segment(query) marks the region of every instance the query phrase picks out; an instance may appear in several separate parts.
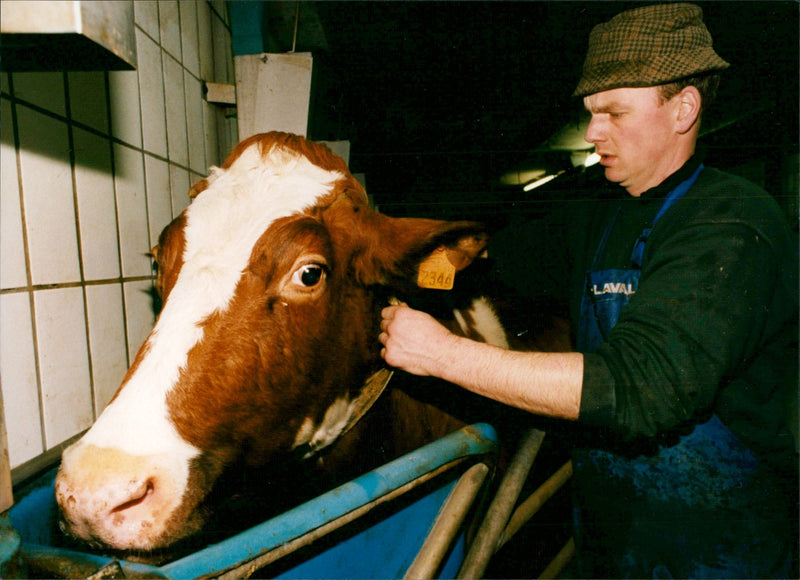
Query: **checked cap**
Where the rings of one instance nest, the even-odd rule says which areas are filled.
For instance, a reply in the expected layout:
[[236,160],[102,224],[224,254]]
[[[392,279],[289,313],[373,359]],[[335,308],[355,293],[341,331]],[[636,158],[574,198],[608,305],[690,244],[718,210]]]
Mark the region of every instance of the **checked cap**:
[[702,11],[697,5],[682,3],[665,4],[645,6],[622,12],[605,23],[595,26],[590,35],[587,55],[583,67],[583,73],[573,96],[580,97],[614,88],[656,86],[701,73],[725,69],[730,65],[717,55],[712,46],[712,38],[702,19]]

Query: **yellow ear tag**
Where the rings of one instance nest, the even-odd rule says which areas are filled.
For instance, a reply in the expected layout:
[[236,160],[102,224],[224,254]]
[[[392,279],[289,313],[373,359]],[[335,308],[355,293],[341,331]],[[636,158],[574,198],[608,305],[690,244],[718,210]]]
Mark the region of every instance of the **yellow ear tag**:
[[454,265],[448,260],[445,248],[441,247],[436,250],[419,265],[417,285],[422,288],[433,289],[449,290],[453,288],[456,269]]

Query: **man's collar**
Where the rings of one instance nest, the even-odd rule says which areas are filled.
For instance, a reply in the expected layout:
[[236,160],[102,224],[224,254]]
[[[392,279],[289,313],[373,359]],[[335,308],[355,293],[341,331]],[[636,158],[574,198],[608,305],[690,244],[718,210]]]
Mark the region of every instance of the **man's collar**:
[[668,177],[658,185],[644,192],[639,198],[650,199],[659,198],[664,196],[678,185],[690,177],[691,175],[703,161],[705,154],[705,150],[698,145],[693,155],[686,161],[682,167]]

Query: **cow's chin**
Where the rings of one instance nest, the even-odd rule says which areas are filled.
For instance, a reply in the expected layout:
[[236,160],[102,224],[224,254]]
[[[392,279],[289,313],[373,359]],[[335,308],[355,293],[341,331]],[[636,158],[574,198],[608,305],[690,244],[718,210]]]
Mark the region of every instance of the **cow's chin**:
[[[159,534],[152,534],[142,530],[141,522],[130,521],[119,526],[118,531],[109,533],[107,529],[89,530],[71,525],[62,512],[59,522],[59,526],[64,534],[73,541],[87,545],[94,550],[130,561],[155,564],[172,559],[176,553],[180,553],[182,543],[199,532],[205,523],[207,510],[202,508],[196,508],[186,517],[176,514],[171,517]],[[129,533],[137,528],[141,530],[137,533]]]

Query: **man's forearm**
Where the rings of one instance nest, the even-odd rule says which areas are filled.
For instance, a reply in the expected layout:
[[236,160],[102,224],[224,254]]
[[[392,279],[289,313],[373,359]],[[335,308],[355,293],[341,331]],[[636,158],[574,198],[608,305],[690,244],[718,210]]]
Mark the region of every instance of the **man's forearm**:
[[511,351],[490,345],[455,336],[447,342],[437,358],[437,367],[432,374],[461,386],[475,393],[536,414],[574,420],[579,416],[583,373],[583,355],[579,353],[552,353]]

